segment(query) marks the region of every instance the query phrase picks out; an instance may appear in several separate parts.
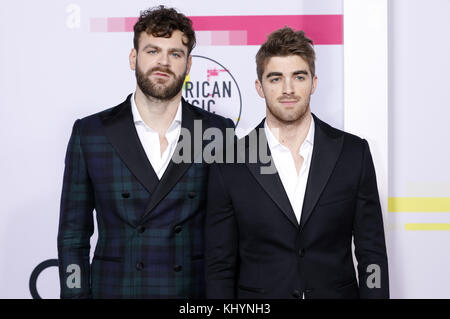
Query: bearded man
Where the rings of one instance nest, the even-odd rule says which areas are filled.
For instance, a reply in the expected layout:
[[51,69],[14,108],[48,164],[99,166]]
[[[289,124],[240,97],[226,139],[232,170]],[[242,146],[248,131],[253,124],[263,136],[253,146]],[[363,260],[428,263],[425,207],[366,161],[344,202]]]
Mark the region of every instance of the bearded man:
[[[190,154],[183,154],[187,161],[174,161],[179,144],[194,141],[194,127],[200,128],[199,135],[209,128],[225,129],[234,126],[232,121],[190,105],[182,97],[182,86],[192,64],[191,52],[195,44],[195,36],[190,19],[173,9],[160,6],[143,12],[134,27],[134,47],[129,55],[130,68],[135,71],[137,83],[136,90],[121,104],[75,122],[66,155],[58,237],[59,272],[62,298],[200,298],[205,296],[204,259],[204,221],[206,206],[206,192],[209,164],[202,160],[195,160],[204,146],[190,147]],[[98,228],[98,239],[92,262],[90,264],[90,238],[94,231],[93,210],[95,210]],[[201,124],[194,126],[194,120]],[[190,134],[182,134],[183,130]]]

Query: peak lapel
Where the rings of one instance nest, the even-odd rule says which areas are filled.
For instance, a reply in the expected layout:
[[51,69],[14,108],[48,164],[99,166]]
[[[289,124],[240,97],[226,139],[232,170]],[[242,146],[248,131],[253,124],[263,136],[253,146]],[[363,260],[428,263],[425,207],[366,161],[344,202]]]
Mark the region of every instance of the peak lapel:
[[343,135],[332,136],[327,133],[327,124],[326,124],[313,115],[315,122],[315,130],[313,154],[312,155],[310,172],[309,173],[300,223],[300,228],[303,228],[310,217],[317,202],[326,185],[340,155],[343,143]]
[[261,174],[261,168],[269,165],[267,164],[262,164],[260,160],[259,151],[259,146],[265,144],[268,154],[272,163],[273,163],[273,159],[271,157],[270,151],[264,131],[264,120],[255,128],[258,144],[258,159],[257,163],[249,163],[249,151],[248,153],[249,143],[247,143],[246,164],[253,176],[269,196],[271,198],[293,225],[297,228],[299,227],[298,222],[280,178],[278,173],[270,174]]
[[151,194],[158,183],[158,178],[145,152],[137,134],[132,115],[130,99],[132,98],[130,94],[126,101],[112,110],[110,114],[102,118],[102,122],[104,126],[106,136],[119,155],[122,160],[139,181]]

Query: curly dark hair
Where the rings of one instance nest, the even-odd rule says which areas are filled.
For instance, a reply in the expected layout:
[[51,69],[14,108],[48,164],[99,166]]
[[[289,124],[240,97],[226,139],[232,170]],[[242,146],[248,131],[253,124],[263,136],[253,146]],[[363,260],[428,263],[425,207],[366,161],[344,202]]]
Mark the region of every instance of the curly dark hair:
[[173,8],[168,8],[162,5],[154,7],[141,12],[138,20],[134,26],[134,37],[133,41],[135,50],[138,50],[139,44],[139,38],[141,33],[144,32],[156,37],[171,37],[173,31],[178,30],[184,33],[185,37],[187,38],[187,42],[182,43],[188,47],[188,54],[190,54],[196,43],[195,33],[192,27],[192,21],[183,14],[178,12]]
[[285,26],[285,27],[275,31],[269,35],[267,40],[261,47],[257,53],[256,57],[257,71],[257,75],[260,82],[264,71],[264,69],[269,58],[277,56],[282,56],[297,55],[303,58],[308,64],[313,78],[315,74],[315,52],[313,46],[313,41],[307,37],[305,35],[304,31],[299,30],[295,31],[291,28]]

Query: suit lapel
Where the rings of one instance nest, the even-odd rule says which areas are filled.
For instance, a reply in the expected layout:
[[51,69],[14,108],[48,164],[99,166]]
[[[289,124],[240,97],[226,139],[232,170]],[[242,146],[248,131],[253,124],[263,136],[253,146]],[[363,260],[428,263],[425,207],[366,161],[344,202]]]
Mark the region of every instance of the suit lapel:
[[341,134],[333,136],[326,124],[313,115],[315,122],[315,128],[314,145],[310,168],[301,216],[300,224],[301,230],[303,228],[310,217],[316,204],[326,185],[340,155],[343,143],[343,135]]
[[[204,147],[197,147],[197,149],[193,146],[195,145],[194,141],[196,137],[194,134],[194,120],[202,120],[199,116],[195,114],[189,105],[182,99],[182,116],[181,127],[188,130],[190,133],[191,153],[189,162],[183,162],[176,164],[171,160],[159,183],[154,191],[146,208],[145,213],[142,219],[146,218],[149,214],[158,204],[173,188],[192,164],[195,158],[200,155]],[[181,145],[180,141],[181,139],[181,134],[177,146],[174,152],[174,155],[178,153]],[[203,144],[203,139],[197,140],[197,142]],[[202,128],[201,134],[203,135],[204,126]],[[203,120],[203,125],[206,123]]]
[[129,95],[126,101],[115,108],[107,115],[102,118],[102,122],[104,126],[105,133],[111,143],[116,150],[122,160],[139,181],[151,194],[159,182],[156,174],[145,152],[137,134],[132,115],[130,99],[132,95]]
[[296,217],[289,200],[278,173],[270,174],[261,174],[261,168],[269,164],[262,164],[259,155],[259,145],[266,145],[269,157],[273,161],[270,154],[270,149],[269,149],[266,136],[264,132],[264,120],[255,128],[258,144],[258,159],[257,163],[251,163],[248,161],[249,157],[249,144],[247,140],[246,148],[246,164],[253,176],[269,196],[275,203],[294,226],[297,228],[299,227]]

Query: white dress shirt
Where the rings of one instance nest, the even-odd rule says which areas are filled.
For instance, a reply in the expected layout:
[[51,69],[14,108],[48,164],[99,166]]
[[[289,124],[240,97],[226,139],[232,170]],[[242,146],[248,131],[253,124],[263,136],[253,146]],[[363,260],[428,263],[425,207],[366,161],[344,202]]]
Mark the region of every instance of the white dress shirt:
[[306,189],[314,143],[314,133],[315,129],[314,120],[311,116],[311,124],[307,135],[299,150],[299,154],[304,159],[298,175],[296,169],[294,160],[289,149],[278,141],[279,140],[265,122],[264,128],[269,148],[277,170],[298,222],[300,223],[301,213]]
[[137,108],[135,100],[135,94],[133,93],[131,100],[132,115],[138,136],[148,158],[153,168],[160,180],[166,170],[175,150],[180,135],[181,127],[182,111],[181,100],[175,116],[165,135],[168,145],[163,154],[161,154],[160,145],[159,134],[144,122]]

